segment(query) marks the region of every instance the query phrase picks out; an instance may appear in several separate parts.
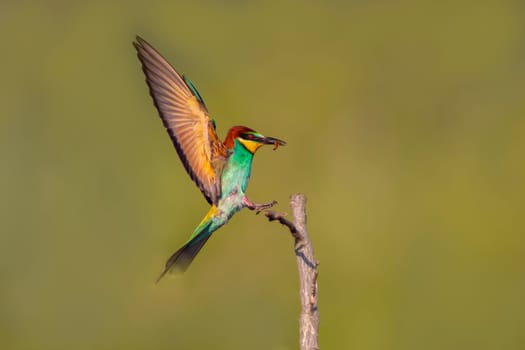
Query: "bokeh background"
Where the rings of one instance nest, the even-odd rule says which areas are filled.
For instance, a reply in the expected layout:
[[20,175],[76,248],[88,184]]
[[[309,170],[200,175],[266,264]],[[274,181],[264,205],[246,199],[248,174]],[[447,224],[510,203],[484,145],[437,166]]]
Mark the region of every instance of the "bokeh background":
[[131,43],[137,33],[148,40],[197,85],[217,123],[221,137],[231,125],[245,124],[263,133],[288,140],[288,145],[274,152],[268,147],[257,154],[248,193],[254,201],[278,200],[280,211],[288,211],[288,196],[295,192],[307,193],[310,234],[320,263],[320,344],[323,349],[523,349],[525,345],[525,188],[525,7],[521,1],[217,1],[89,1],[1,1],[0,30],[2,34],[0,100],[1,207],[0,262],[0,349],[13,349],[297,349],[299,304],[297,274],[291,239],[284,229],[245,210],[214,236],[185,275],[153,284],[168,256],[184,242],[207,210],[207,204],[184,171],[154,109]]

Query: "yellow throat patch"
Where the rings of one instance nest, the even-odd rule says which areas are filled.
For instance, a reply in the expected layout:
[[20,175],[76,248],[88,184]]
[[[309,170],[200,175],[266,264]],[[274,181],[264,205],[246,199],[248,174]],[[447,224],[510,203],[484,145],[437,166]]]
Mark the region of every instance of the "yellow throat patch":
[[263,144],[253,141],[242,139],[238,138],[239,142],[248,150],[252,153],[252,154],[256,152],[257,149],[263,145]]

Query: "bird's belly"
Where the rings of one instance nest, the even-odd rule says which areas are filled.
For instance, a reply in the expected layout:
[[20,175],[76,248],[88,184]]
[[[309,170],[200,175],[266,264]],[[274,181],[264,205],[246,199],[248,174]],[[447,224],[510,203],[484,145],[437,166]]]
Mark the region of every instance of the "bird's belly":
[[237,212],[244,207],[243,199],[244,197],[244,193],[239,187],[235,187],[225,196],[219,201],[218,206],[219,211],[229,219]]

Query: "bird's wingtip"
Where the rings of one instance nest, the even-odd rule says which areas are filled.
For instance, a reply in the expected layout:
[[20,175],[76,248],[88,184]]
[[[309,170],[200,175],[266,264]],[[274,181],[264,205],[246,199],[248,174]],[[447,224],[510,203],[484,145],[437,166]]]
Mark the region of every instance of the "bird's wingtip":
[[147,41],[143,39],[140,35],[136,35],[135,38],[135,39],[132,43],[134,47],[138,49],[138,48],[142,48],[146,45],[148,45]]
[[141,46],[141,40],[142,40],[140,36],[136,35],[134,40],[132,42],[133,47],[138,50]]

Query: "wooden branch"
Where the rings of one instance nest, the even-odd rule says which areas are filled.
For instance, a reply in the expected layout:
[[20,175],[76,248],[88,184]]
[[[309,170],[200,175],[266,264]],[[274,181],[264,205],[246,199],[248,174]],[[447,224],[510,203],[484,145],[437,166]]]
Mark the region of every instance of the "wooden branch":
[[306,226],[306,195],[298,193],[291,196],[290,203],[293,212],[294,222],[287,220],[283,214],[272,211],[264,212],[270,221],[277,220],[289,229],[295,241],[294,249],[297,261],[300,283],[301,314],[300,317],[300,350],[318,350],[318,332],[319,322],[318,299],[318,286],[317,282],[318,274],[318,261],[314,258],[312,244],[309,238]]

